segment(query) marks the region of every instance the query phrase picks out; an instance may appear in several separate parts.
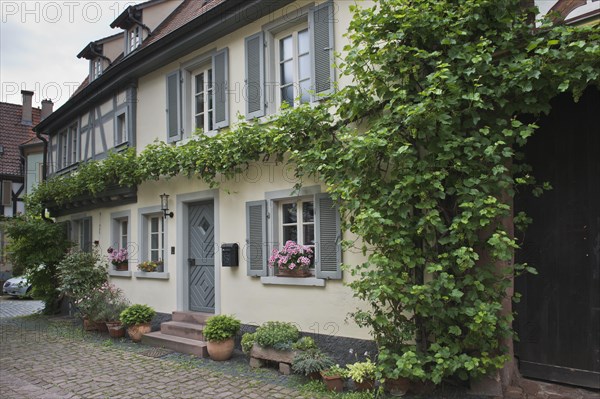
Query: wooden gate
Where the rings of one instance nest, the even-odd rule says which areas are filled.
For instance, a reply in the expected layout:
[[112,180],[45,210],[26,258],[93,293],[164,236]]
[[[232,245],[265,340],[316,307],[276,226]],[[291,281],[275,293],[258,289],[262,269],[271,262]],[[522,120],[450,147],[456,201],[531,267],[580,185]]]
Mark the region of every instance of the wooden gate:
[[515,289],[523,295],[521,302],[514,307],[518,313],[514,324],[521,342],[515,342],[515,350],[521,374],[529,377],[600,389],[600,118],[600,91],[589,88],[577,104],[569,96],[562,95],[553,100],[551,113],[538,122],[540,129],[526,146],[526,161],[533,166],[533,173],[539,181],[549,181],[553,188],[538,198],[528,194],[516,194],[515,211],[523,210],[534,219],[525,233],[517,233],[523,240],[523,249],[517,253],[517,262],[526,262],[538,269],[539,274],[523,276],[516,280]]

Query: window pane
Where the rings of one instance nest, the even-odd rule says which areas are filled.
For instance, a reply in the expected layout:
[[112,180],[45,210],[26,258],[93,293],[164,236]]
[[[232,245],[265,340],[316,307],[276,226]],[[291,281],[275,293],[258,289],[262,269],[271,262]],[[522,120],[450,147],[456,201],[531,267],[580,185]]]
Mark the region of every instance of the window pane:
[[297,241],[298,238],[297,233],[297,226],[284,226],[283,229],[283,241],[284,243],[288,241],[288,240]]
[[280,79],[281,85],[285,85],[288,84],[293,83],[293,65],[292,61],[287,61],[285,62],[280,64]]
[[285,224],[292,223],[296,223],[297,219],[297,206],[294,202],[290,204],[283,204],[282,208],[283,212],[283,223]]
[[204,115],[200,115],[196,117],[196,128],[202,130],[204,130]]
[[196,75],[196,88],[195,92],[198,93],[200,93],[204,91],[204,77],[203,73],[199,73],[201,74]]
[[154,217],[152,218],[151,219],[151,232],[154,233],[158,232],[159,231],[158,228],[159,219],[158,217]]
[[155,262],[159,260],[159,252],[156,250],[154,250],[150,252],[150,261],[151,261]]
[[280,40],[280,61],[283,61],[289,59],[293,57],[293,40],[291,35],[287,37]]
[[314,245],[314,225],[312,224],[305,224],[307,225],[303,225],[303,245]]
[[286,102],[290,105],[293,106],[294,102],[294,93],[293,86],[291,85],[285,87],[281,89],[281,93],[282,103]]
[[210,90],[212,88],[213,84],[213,78],[212,69],[210,69],[207,71],[208,79],[208,89]]
[[313,202],[303,202],[302,206],[303,208],[303,222],[314,222],[314,206]]
[[196,100],[195,111],[196,114],[203,113],[204,109],[204,95],[202,94],[196,96]]
[[301,98],[301,103],[306,103],[310,101],[310,92],[309,94],[310,86],[310,80],[305,80],[300,82],[300,88],[301,94],[300,92]]
[[151,250],[157,249],[159,248],[158,244],[159,242],[158,238],[158,234],[151,234]]
[[308,29],[305,29],[305,30],[298,32],[298,52],[299,54],[308,53],[309,51],[309,38]]
[[300,80],[309,79],[310,77],[310,59],[308,54],[307,54],[300,56],[298,60],[299,68],[299,78]]

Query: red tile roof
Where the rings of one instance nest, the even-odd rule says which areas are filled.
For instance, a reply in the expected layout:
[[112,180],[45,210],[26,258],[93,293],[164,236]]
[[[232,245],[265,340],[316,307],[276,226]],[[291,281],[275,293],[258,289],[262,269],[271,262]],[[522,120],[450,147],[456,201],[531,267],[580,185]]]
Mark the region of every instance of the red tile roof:
[[142,46],[142,48],[147,46],[161,39],[176,30],[180,28],[211,9],[225,2],[227,0],[214,0],[210,1],[204,0],[184,0],[152,33],[152,35],[145,40]]
[[0,102],[0,143],[4,148],[4,153],[0,155],[0,175],[18,176],[22,176],[19,146],[24,143],[31,144],[38,140],[31,128],[40,122],[41,110],[38,108],[32,108],[33,125],[24,125],[21,123],[22,117],[22,105],[6,103]]

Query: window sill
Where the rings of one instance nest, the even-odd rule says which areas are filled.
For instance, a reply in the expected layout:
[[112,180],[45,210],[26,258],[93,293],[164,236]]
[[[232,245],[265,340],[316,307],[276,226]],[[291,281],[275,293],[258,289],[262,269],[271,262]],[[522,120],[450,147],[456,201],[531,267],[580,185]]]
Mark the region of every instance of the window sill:
[[108,273],[110,277],[118,277],[131,278],[132,274],[132,272],[130,271],[121,271],[109,270]]
[[134,276],[137,278],[148,279],[157,279],[168,280],[169,278],[169,273],[167,272],[149,272],[137,271],[139,272],[134,272]]
[[302,278],[290,277],[283,277],[269,276],[267,277],[261,277],[260,279],[262,284],[269,285],[283,285],[304,286],[308,286],[325,287],[325,279],[322,279],[314,277],[306,277]]

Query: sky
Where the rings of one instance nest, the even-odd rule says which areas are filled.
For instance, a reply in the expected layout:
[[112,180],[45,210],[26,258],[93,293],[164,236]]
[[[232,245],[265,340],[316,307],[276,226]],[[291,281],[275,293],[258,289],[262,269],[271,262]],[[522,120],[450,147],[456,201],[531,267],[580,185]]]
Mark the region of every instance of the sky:
[[122,32],[120,29],[111,29],[110,24],[128,6],[143,1],[119,0],[74,1],[30,0],[0,0],[0,101],[18,104],[22,103],[21,90],[34,91],[34,106],[39,107],[42,99],[50,98],[55,104],[55,109],[66,102],[73,92],[89,73],[89,61],[75,57],[89,42]]

